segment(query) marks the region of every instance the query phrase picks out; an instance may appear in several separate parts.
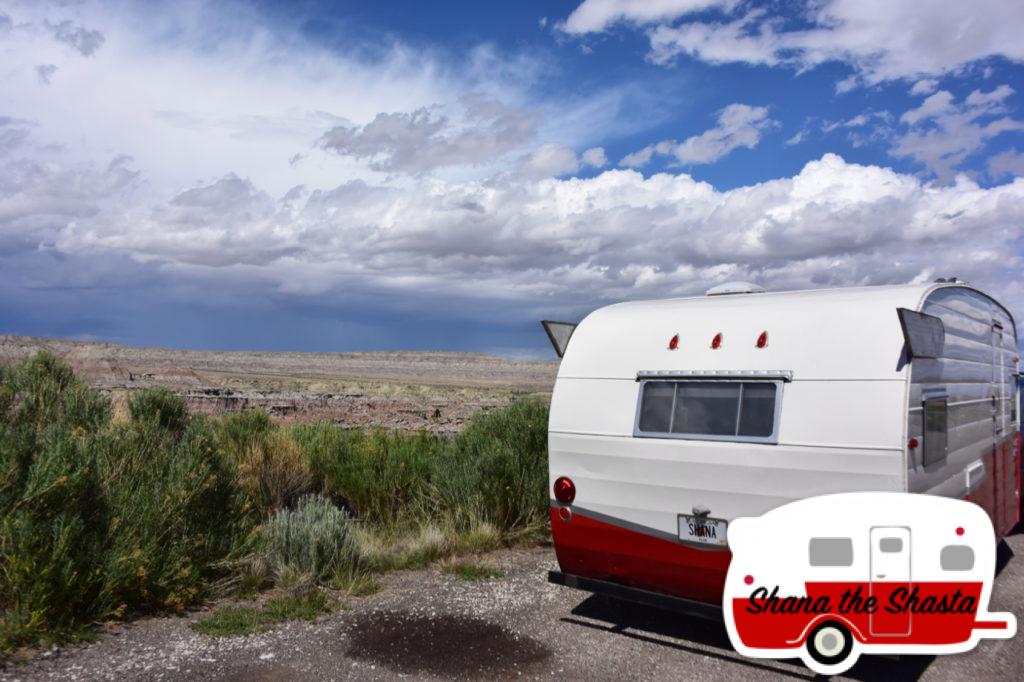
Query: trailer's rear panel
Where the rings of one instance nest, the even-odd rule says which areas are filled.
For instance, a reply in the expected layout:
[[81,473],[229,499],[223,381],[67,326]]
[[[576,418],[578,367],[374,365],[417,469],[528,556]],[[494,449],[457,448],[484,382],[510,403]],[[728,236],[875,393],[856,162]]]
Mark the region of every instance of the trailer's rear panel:
[[[755,516],[792,500],[833,492],[906,489],[905,434],[907,368],[901,358],[903,339],[896,308],[917,308],[927,286],[779,294],[755,294],[693,300],[628,304],[599,311],[580,324],[570,341],[552,397],[549,442],[550,482],[563,475],[572,479],[577,494],[571,506],[552,500],[552,531],[562,571],[715,603],[719,600],[730,556],[727,549],[705,547],[681,538],[681,515],[703,514],[726,522],[739,516]],[[678,402],[683,383],[728,381],[740,371],[773,379],[780,408],[771,439],[718,436],[714,439],[680,433],[650,434],[641,429],[641,397],[646,381],[678,382],[671,399]],[[666,373],[659,379],[649,379],[647,370]],[[768,343],[758,345],[763,332]]]

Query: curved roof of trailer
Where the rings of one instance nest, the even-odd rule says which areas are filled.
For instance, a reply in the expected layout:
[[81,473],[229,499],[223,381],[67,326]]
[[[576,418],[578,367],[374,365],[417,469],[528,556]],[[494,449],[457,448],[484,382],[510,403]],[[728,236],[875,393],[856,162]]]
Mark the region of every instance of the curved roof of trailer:
[[[905,378],[905,363],[902,357],[904,338],[896,309],[919,310],[926,295],[942,287],[974,288],[959,282],[723,295],[623,303],[600,308],[586,317],[574,331],[559,370],[559,378],[604,378],[637,379],[637,373],[655,371],[791,371],[794,380],[830,379],[889,380]],[[762,349],[755,345],[762,332],[767,332],[768,344]],[[679,334],[678,349],[669,351],[670,338]],[[714,335],[722,334],[720,348],[712,349]]]

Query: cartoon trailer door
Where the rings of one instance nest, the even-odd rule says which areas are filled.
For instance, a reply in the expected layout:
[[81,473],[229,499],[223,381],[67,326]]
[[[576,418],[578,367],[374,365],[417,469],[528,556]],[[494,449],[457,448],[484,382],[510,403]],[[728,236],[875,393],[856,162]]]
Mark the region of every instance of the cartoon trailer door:
[[879,608],[869,615],[869,631],[872,636],[905,636],[910,634],[912,626],[911,620],[912,616],[909,610],[894,614],[887,611],[883,606],[889,602],[889,595],[900,586],[910,590],[911,574],[911,530],[905,527],[873,527],[870,531],[870,594],[876,598]]

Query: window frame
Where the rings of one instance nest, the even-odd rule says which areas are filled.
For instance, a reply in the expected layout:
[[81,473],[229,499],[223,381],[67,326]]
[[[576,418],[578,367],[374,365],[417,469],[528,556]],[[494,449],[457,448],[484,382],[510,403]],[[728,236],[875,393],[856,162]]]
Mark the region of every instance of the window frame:
[[[921,462],[922,467],[926,469],[935,465],[944,464],[948,460],[949,452],[949,396],[945,389],[931,389],[922,392],[921,401],[921,429],[922,439]],[[930,401],[942,402],[944,409],[944,418],[945,430],[943,442],[943,451],[941,456],[929,458],[928,415],[928,405]]]
[[[769,378],[738,376],[709,377],[705,376],[666,376],[664,377],[644,377],[637,380],[638,388],[633,433],[634,437],[643,438],[754,443],[777,445],[779,439],[779,425],[780,421],[784,379],[775,377]],[[649,383],[720,383],[739,384],[752,383],[775,385],[775,401],[771,435],[765,436],[721,435],[690,433],[678,433],[654,431],[641,431],[640,424],[645,388]],[[742,406],[742,388],[739,399]],[[741,420],[738,415],[737,424]]]

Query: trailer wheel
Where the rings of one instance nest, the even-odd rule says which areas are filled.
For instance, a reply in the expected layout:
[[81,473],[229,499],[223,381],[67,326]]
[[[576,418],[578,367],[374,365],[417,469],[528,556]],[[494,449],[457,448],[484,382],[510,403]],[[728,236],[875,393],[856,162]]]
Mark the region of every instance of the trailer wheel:
[[806,641],[807,651],[814,660],[826,666],[832,666],[839,665],[849,657],[853,649],[854,643],[852,635],[846,626],[836,621],[826,621],[814,628],[809,635]]

